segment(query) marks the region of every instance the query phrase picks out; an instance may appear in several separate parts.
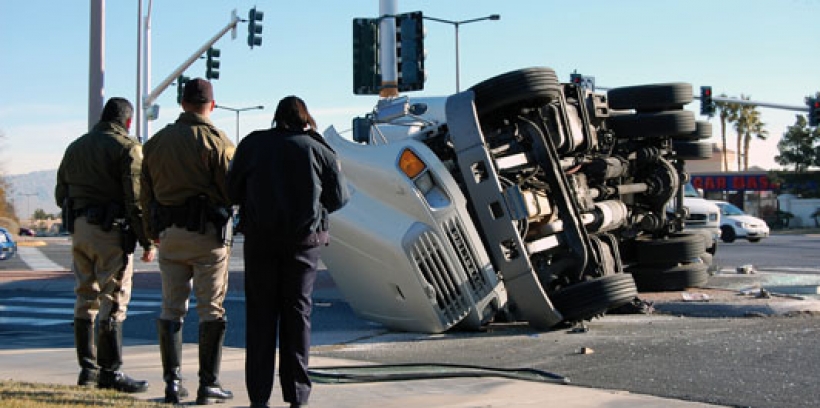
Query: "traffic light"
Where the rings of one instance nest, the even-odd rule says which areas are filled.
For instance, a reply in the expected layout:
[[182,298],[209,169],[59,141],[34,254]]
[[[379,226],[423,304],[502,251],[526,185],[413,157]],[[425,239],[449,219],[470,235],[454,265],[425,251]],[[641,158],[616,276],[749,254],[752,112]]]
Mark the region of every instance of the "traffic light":
[[422,12],[414,12],[404,14],[398,15],[396,20],[397,26],[397,32],[399,39],[397,42],[398,71],[399,75],[398,82],[398,90],[403,91],[422,90],[426,79],[426,73],[424,63],[425,58],[423,17]]
[[820,99],[814,98],[812,101],[811,107],[809,109],[811,116],[814,120],[814,124],[811,126],[820,126]]
[[263,19],[263,11],[257,11],[255,7],[249,11],[249,15],[248,36],[247,42],[250,48],[252,48],[255,46],[261,46],[262,42],[261,34],[263,30],[263,26],[260,24]]
[[354,94],[374,95],[379,93],[379,89],[381,84],[381,75],[379,65],[379,19],[357,18],[353,20],[353,87]]
[[570,74],[570,82],[588,90],[593,91],[595,90],[595,77],[589,76],[585,76],[581,74],[575,72]]
[[220,57],[220,50],[212,47],[207,50],[206,74],[206,78],[210,80],[213,79],[219,79],[219,73],[220,61],[216,59]]
[[181,105],[184,92],[184,88],[186,83],[190,80],[190,78],[182,75],[180,75],[177,80],[177,101],[179,105],[180,103]]
[[712,98],[712,86],[701,86],[701,93],[700,97],[701,107],[701,115],[709,116],[713,116],[715,112],[715,104]]

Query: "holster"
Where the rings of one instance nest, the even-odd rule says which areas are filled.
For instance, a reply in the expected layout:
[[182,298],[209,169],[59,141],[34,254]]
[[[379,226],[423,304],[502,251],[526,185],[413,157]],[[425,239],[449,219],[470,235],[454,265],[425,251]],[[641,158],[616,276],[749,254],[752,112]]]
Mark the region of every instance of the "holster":
[[116,220],[125,216],[121,205],[117,203],[111,202],[106,207],[102,219],[100,223],[101,229],[106,232],[111,231]]
[[217,238],[223,245],[228,246],[232,245],[233,235],[233,217],[234,217],[232,208],[223,206],[213,205],[209,207],[209,219],[215,226],[217,233]]
[[121,247],[125,254],[130,254],[134,253],[136,248],[138,239],[136,233],[127,222],[123,222],[119,224],[120,235],[121,237]]

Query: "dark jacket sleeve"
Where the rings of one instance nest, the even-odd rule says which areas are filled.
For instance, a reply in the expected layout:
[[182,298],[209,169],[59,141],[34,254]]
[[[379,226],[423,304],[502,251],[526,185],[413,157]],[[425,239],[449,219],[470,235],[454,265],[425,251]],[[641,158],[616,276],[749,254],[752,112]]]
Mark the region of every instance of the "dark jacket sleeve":
[[326,149],[325,155],[325,168],[322,174],[322,184],[321,203],[326,208],[329,213],[336,211],[344,206],[350,199],[346,181],[339,162],[334,152],[330,149]]

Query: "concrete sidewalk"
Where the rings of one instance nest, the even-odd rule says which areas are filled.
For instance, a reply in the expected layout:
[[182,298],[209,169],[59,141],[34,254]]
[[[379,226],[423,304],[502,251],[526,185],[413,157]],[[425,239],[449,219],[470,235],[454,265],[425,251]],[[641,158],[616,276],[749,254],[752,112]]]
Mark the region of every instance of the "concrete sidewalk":
[[[314,384],[310,407],[347,408],[375,407],[400,408],[429,407],[616,407],[630,408],[679,407],[707,407],[712,405],[667,399],[624,392],[501,378],[464,378],[420,380],[347,384]],[[3,372],[0,378],[20,381],[72,385],[76,380],[78,369],[73,348],[30,348],[0,350]],[[164,388],[158,345],[140,344],[125,340],[123,371],[132,377],[149,381],[150,387],[147,393],[135,394],[137,398],[161,402]],[[235,398],[219,407],[245,407],[249,405],[244,384],[244,349],[225,348],[223,354],[221,380],[224,387],[233,391]],[[197,386],[197,347],[193,344],[185,344],[183,350],[183,382],[193,395],[182,402],[192,406]],[[311,358],[311,367],[366,365],[368,363],[323,358]],[[270,407],[288,407],[282,401],[277,377],[270,403]]]

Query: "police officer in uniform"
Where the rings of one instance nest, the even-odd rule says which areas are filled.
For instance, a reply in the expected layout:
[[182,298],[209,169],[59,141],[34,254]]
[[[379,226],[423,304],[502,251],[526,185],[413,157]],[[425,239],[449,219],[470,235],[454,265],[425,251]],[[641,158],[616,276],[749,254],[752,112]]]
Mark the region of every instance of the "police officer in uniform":
[[[133,269],[132,256],[137,240],[144,250],[142,260],[148,262],[154,259],[154,247],[143,231],[142,211],[138,201],[140,193],[140,176],[142,160],[141,145],[128,134],[133,114],[133,105],[124,98],[111,98],[105,106],[100,120],[91,131],[71,143],[66,150],[58,171],[55,193],[56,203],[62,207],[64,225],[72,234],[72,270],[76,279],[74,317],[75,346],[81,369],[78,380],[78,385],[94,385],[131,393],[147,391],[147,381],[134,380],[120,371],[122,363],[122,328],[131,294]],[[94,322],[99,315],[96,351],[94,337]]]
[[246,310],[246,386],[252,407],[267,407],[273,384],[277,339],[279,343],[280,366],[279,370],[283,399],[293,407],[306,407],[311,391],[311,382],[308,375],[312,297],[321,247],[328,244],[328,214],[344,206],[350,198],[335,153],[315,130],[316,125],[303,100],[293,95],[279,101],[274,118],[274,128],[250,133],[239,145],[228,179],[230,198],[240,206],[240,227],[245,237],[244,246]]
[[226,328],[225,310],[223,306],[228,284],[228,265],[232,235],[231,213],[225,185],[225,178],[235,147],[223,132],[213,125],[209,117],[215,106],[211,83],[198,77],[186,83],[181,103],[183,111],[176,122],[159,131],[145,143],[142,176],[143,187],[140,199],[148,214],[145,220],[146,233],[159,243],[158,261],[161,273],[163,301],[161,314],[157,323],[165,387],[165,402],[174,403],[187,396],[187,390],[182,386],[180,373],[183,320],[188,311],[188,301],[192,288],[196,297],[199,322],[199,383],[196,404],[208,404],[233,398],[232,392],[222,388],[218,380],[222,349]]

